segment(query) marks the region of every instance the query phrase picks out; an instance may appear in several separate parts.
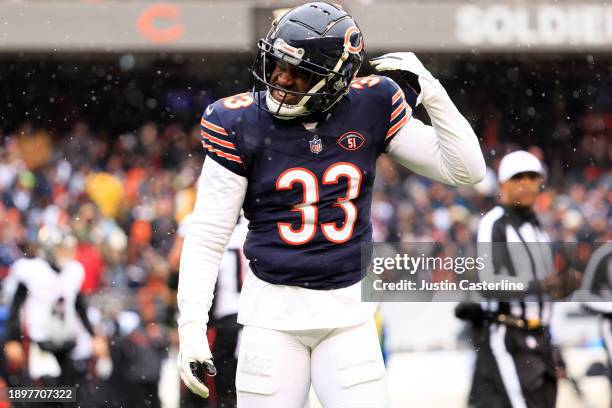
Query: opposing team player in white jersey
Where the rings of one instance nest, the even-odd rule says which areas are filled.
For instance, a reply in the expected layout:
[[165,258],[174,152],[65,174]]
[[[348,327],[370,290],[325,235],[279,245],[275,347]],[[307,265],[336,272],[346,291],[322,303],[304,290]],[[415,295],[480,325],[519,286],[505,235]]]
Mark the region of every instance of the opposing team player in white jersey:
[[[342,8],[324,3],[310,3],[294,8],[274,22],[267,36],[258,43],[259,52],[253,67],[254,91],[223,99],[207,107],[201,121],[202,144],[207,151],[190,228],[182,251],[178,291],[180,352],[178,357],[182,379],[191,390],[205,397],[209,391],[198,377],[203,367],[213,372],[211,354],[205,339],[208,311],[211,305],[219,263],[241,208],[250,224],[244,251],[252,271],[243,285],[238,321],[245,326],[241,338],[236,383],[239,408],[303,408],[311,383],[324,407],[378,408],[387,406],[384,368],[373,316],[376,304],[360,302],[361,249],[372,241],[370,211],[377,156],[385,154],[417,173],[451,185],[468,185],[481,181],[486,169],[477,137],[440,84],[412,53],[391,53],[370,62],[379,71],[394,71],[414,88],[402,90],[393,80],[380,76],[356,77],[365,55],[363,37],[355,21]],[[430,127],[411,117],[411,103],[424,104],[432,123]]]
[[84,270],[82,265],[74,259],[74,249],[76,245],[76,238],[67,231],[56,227],[44,227],[39,232],[40,256],[21,258],[12,265],[4,289],[5,293],[11,297],[10,316],[7,328],[7,340],[4,351],[8,361],[17,367],[26,361],[22,345],[22,308],[29,342],[28,369],[30,377],[35,380],[42,379],[46,385],[74,386],[77,380],[72,358],[78,337],[84,327],[92,338],[92,351],[97,357],[108,356],[108,347],[105,340],[95,334],[87,314],[87,306],[80,291],[84,278]]

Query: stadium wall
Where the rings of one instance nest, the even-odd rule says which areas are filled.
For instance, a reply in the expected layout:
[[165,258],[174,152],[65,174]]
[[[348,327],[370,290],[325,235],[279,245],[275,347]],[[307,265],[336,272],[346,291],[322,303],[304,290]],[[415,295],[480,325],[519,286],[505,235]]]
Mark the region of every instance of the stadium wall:
[[[252,50],[256,39],[267,31],[275,11],[289,7],[298,2],[275,2],[272,8],[269,2],[237,1],[185,1],[164,3],[145,1],[25,1],[0,3],[0,52],[91,52],[156,51],[239,52]],[[439,52],[517,51],[522,52],[608,50],[612,48],[612,7],[600,2],[560,2],[477,1],[468,3],[453,1],[431,2],[373,2],[350,0],[342,2],[359,23],[366,36],[367,46],[370,50],[404,49]]]

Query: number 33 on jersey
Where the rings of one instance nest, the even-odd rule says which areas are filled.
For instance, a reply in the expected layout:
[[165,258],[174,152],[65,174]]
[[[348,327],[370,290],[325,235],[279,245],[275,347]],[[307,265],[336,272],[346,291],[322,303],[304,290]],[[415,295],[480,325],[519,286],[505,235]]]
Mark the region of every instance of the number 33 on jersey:
[[254,274],[264,281],[316,289],[331,289],[349,286],[361,280],[361,245],[371,241],[370,211],[376,160],[400,129],[409,120],[412,110],[408,102],[416,99],[416,95],[405,95],[393,81],[385,77],[371,76],[353,81],[349,94],[338,103],[331,115],[319,128],[308,130],[297,120],[284,121],[258,109],[251,92],[219,100],[207,108],[201,121],[202,142],[208,157],[249,181],[243,208],[249,223],[249,231],[244,250]]

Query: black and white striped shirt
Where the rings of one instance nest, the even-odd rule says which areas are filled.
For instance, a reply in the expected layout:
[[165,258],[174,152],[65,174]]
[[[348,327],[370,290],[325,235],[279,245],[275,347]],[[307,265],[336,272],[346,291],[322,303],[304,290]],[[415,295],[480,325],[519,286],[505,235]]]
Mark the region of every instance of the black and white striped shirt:
[[[530,209],[498,205],[486,214],[481,221],[478,231],[478,248],[479,256],[484,255],[486,267],[479,273],[480,281],[497,282],[504,280],[511,282],[520,282],[529,287],[546,278],[553,270],[553,258],[549,235],[542,229],[534,212]],[[490,299],[482,305],[489,311],[511,315],[525,321],[530,320],[538,321],[542,324],[549,324],[551,310],[550,305],[541,294],[526,297],[523,301],[504,302]]]

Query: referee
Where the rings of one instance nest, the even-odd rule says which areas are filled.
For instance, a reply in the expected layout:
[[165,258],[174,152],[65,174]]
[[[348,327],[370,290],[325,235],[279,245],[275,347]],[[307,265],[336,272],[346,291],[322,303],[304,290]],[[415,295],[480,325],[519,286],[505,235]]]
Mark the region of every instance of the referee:
[[486,266],[479,275],[480,281],[497,282],[504,280],[525,284],[531,294],[516,300],[505,300],[499,295],[490,296],[477,308],[481,319],[475,321],[474,340],[477,356],[469,404],[471,408],[555,408],[557,384],[554,354],[548,326],[552,307],[543,294],[554,282],[552,251],[548,235],[542,228],[533,210],[536,199],[542,187],[546,174],[543,164],[533,155],[525,151],[514,151],[501,159],[498,174],[500,193],[500,203],[486,214],[481,221],[478,231],[478,250],[480,256],[484,255]]

